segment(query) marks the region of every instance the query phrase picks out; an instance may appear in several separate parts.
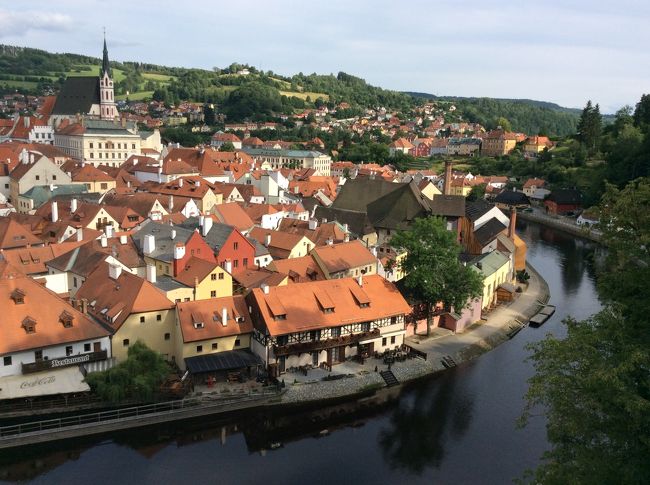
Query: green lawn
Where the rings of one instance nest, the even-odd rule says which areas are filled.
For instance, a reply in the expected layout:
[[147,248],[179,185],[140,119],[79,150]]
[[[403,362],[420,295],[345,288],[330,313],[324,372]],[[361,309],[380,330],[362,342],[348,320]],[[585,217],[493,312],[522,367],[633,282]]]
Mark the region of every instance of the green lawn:
[[[151,98],[153,94],[154,91],[139,91],[141,92],[131,93],[128,96],[128,97],[130,101],[140,101],[146,98]],[[127,95],[117,95],[115,96],[116,100],[125,100],[127,97]]]
[[[86,66],[79,66],[79,73],[75,70],[70,71],[66,72],[66,76],[72,77],[77,76],[99,76],[100,66],[88,65]],[[122,81],[125,77],[124,71],[117,69],[112,69],[113,75],[113,80],[117,82]]]
[[158,81],[158,82],[167,83],[171,82],[171,81],[176,79],[175,76],[161,74],[149,72],[144,72],[143,74],[142,72],[142,77],[147,80]]
[[4,86],[14,88],[33,89],[37,87],[38,83],[36,82],[28,81],[6,80],[0,80],[0,86]]
[[313,92],[301,92],[287,91],[281,90],[279,94],[291,97],[295,97],[300,98],[304,100],[308,97],[310,97],[311,101],[315,101],[319,97],[326,101],[330,100],[328,94]]

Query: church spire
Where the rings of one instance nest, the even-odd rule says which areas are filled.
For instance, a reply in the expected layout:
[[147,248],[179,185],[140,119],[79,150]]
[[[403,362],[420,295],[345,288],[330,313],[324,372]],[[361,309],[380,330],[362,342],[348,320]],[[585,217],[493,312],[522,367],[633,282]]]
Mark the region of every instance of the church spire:
[[105,29],[104,31],[104,36],[103,55],[102,68],[100,74],[101,77],[103,77],[105,73],[108,73],[109,77],[111,76],[110,66],[109,64],[108,53],[105,34]]

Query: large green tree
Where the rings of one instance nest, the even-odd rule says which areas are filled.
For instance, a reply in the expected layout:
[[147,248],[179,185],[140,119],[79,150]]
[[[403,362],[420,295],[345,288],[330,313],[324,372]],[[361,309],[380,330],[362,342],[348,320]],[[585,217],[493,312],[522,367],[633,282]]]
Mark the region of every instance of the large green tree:
[[106,401],[116,403],[129,399],[135,399],[141,401],[150,401],[156,396],[162,383],[172,370],[160,354],[150,349],[142,341],[137,341],[129,348],[127,360],[112,368],[102,372],[88,374],[86,381],[94,392]]
[[602,118],[600,113],[599,104],[593,105],[590,99],[582,112],[577,128],[580,141],[584,143],[590,153],[593,154],[597,152],[602,130]]
[[435,305],[441,301],[446,310],[454,309],[458,311],[465,307],[470,299],[481,295],[483,287],[481,276],[470,267],[463,265],[459,259],[461,248],[456,239],[455,233],[447,230],[445,219],[438,217],[428,217],[415,220],[408,231],[399,231],[391,240],[391,244],[395,249],[407,251],[407,256],[400,262],[400,269],[405,272],[404,285],[415,299],[427,305],[427,333],[429,333]]
[[527,410],[523,417],[525,422],[533,409],[544,409],[547,416],[547,434],[552,447],[545,455],[545,462],[536,470],[534,479],[538,483],[646,483],[650,474],[650,329],[647,317],[650,311],[650,213],[650,180],[640,179],[630,183],[622,190],[609,186],[601,204],[602,215],[601,224],[608,249],[606,267],[597,278],[604,309],[585,321],[566,320],[567,336],[561,340],[549,335],[546,339],[530,346],[536,373],[530,380]]

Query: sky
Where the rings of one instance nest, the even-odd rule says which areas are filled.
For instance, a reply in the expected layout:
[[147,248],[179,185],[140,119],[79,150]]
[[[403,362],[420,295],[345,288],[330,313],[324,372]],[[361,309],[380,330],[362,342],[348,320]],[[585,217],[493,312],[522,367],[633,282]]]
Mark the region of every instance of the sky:
[[394,90],[426,92],[438,95],[536,99],[581,109],[588,99],[600,104],[602,113],[612,113],[625,104],[634,105],[650,87],[650,1],[548,0],[535,1],[471,0],[390,1],[376,0],[272,0],[260,1],[182,0],[133,1],[113,0],[23,0],[19,2],[0,2],[0,43],[101,57],[103,30],[105,26],[110,59],[199,68],[226,67],[233,62],[246,63],[287,76],[300,72],[327,74],[342,71],[364,78],[371,84]]

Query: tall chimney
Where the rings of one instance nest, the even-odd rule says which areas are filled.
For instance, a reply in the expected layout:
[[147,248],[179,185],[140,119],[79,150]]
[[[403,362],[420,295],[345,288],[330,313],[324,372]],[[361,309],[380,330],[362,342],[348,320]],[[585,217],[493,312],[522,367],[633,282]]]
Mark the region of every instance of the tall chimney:
[[51,218],[52,222],[57,222],[58,220],[58,205],[57,201],[53,201],[51,205]]
[[211,229],[213,224],[213,220],[211,216],[205,216],[204,218],[202,230],[202,234],[204,237],[207,236]]
[[122,267],[119,265],[109,264],[109,277],[114,280],[118,280],[120,276],[122,271]]
[[70,202],[70,212],[73,213],[77,211],[78,207],[78,199],[74,198],[72,198]]
[[512,239],[514,241],[515,232],[516,220],[516,209],[512,206],[510,213],[510,218],[508,230],[508,238]]
[[271,234],[269,233],[268,232],[265,236],[264,246],[268,247],[271,243]]
[[445,164],[445,174],[444,179],[443,194],[446,195],[450,195],[451,190],[452,172],[452,167],[453,163],[450,161],[446,161]]
[[225,261],[224,269],[229,273],[232,273],[232,261],[229,259]]
[[177,242],[174,247],[173,262],[173,275],[177,277],[184,268],[182,261],[186,253],[186,249],[185,245],[181,242]]
[[76,233],[76,240],[79,242],[83,240],[83,229],[81,228],[77,228]]
[[100,238],[100,243],[101,247],[106,248],[107,246],[107,238],[105,234],[102,234]]
[[149,255],[155,250],[156,244],[155,240],[155,236],[151,234],[148,234],[144,236],[143,245],[143,251],[144,255]]
[[264,294],[268,295],[270,291],[269,290],[269,285],[266,283],[262,283],[261,286],[260,286]]
[[228,317],[227,308],[225,307],[223,307],[222,312],[222,316],[221,321],[222,319],[222,324],[224,327],[227,326],[227,321]]
[[157,279],[156,266],[151,264],[150,264],[146,266],[146,279],[151,283],[156,283]]

